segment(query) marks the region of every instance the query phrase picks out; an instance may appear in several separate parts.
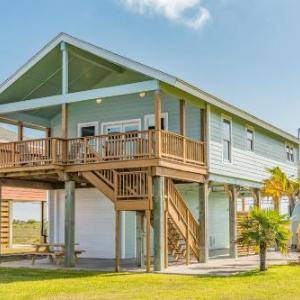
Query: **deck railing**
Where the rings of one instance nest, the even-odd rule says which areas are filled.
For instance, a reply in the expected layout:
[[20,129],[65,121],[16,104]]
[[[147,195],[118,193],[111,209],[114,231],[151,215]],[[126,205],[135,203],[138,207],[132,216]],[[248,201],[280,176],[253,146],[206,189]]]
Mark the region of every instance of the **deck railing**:
[[117,200],[128,199],[147,199],[148,197],[148,188],[147,175],[148,175],[147,171],[135,171],[131,172],[125,172],[117,173],[116,196]]
[[0,143],[0,168],[20,166],[28,166],[58,164],[64,165],[79,164],[85,164],[110,161],[131,160],[157,158],[161,157],[170,160],[182,162],[193,165],[205,165],[204,143],[200,141],[192,140],[172,132],[152,130],[119,133],[80,138],[63,139],[59,138],[50,138],[30,140],[6,143]]

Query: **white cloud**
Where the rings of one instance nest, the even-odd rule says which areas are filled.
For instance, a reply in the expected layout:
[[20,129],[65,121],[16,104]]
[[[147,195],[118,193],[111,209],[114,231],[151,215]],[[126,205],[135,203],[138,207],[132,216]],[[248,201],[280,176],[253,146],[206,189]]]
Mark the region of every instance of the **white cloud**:
[[161,15],[170,20],[184,25],[191,28],[195,29],[199,29],[203,27],[210,18],[210,14],[209,10],[202,6],[202,0],[119,0],[121,3],[131,10],[136,12],[140,14],[150,14]]

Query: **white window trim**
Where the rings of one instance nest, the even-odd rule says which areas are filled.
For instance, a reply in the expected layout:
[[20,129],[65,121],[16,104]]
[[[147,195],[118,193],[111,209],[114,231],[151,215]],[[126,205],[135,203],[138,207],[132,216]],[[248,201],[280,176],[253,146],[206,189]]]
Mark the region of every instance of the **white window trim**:
[[[223,164],[229,164],[229,165],[233,164],[233,135],[232,133],[233,129],[232,122],[232,118],[226,115],[221,114],[222,128],[222,135],[221,133],[222,139],[222,144],[221,142],[222,148],[222,160]],[[223,140],[224,142],[223,128],[223,124],[224,120],[230,122],[230,157],[230,161],[224,160],[224,148],[223,150],[224,145]]]
[[77,136],[80,137],[81,137],[81,130],[83,127],[87,127],[94,126],[95,128],[95,135],[97,136],[99,133],[99,122],[97,121],[92,121],[94,122],[90,122],[78,123],[77,126]]
[[[292,144],[288,142],[285,142],[285,157],[287,162],[293,164],[295,164],[296,160],[295,146]],[[287,147],[289,147],[293,149],[293,161],[287,159]]]
[[106,122],[102,122],[101,125],[101,134],[104,134],[104,127],[108,125],[112,125],[121,124],[119,123],[123,124],[127,124],[133,122],[137,122],[138,124],[138,129],[140,132],[141,128],[141,119],[128,119],[126,120],[122,120]]
[[[246,124],[245,133],[246,137],[245,135],[246,147],[246,151],[250,153],[254,153],[255,151],[255,130],[253,126],[247,125]],[[253,133],[253,150],[251,150],[247,149],[247,130],[251,130]]]
[[[147,130],[147,124],[151,118],[155,118],[155,115],[153,114],[147,114],[145,115],[144,116],[144,130]],[[161,112],[161,117],[164,118],[165,122],[165,128],[164,130],[168,131],[168,114],[167,112],[163,112],[162,114]]]

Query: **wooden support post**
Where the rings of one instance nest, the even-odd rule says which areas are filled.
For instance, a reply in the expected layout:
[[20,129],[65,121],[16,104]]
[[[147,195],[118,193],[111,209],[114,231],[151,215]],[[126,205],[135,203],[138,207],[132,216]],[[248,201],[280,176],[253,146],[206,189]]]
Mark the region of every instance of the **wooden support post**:
[[208,236],[208,207],[209,187],[209,183],[207,182],[202,183],[204,184],[199,184],[199,224],[200,228],[199,247],[200,252],[199,257],[199,261],[200,263],[204,263],[208,262],[209,253]]
[[150,210],[146,210],[145,215],[146,213],[146,272],[150,272],[151,270],[151,212]]
[[[68,53],[67,44],[64,42],[62,42],[60,47],[62,55],[62,94],[64,95],[68,93],[68,88],[69,90],[68,83]],[[68,134],[68,126],[67,128],[68,120],[67,116],[68,114],[68,105],[66,104],[62,104],[61,115],[61,137],[63,138],[67,138]]]
[[255,204],[259,209],[261,206],[261,193],[260,189],[255,189]]
[[18,141],[23,141],[24,133],[24,127],[22,122],[19,122],[18,125],[18,130],[17,134],[18,138]]
[[56,139],[52,139],[51,142],[51,155],[52,163],[55,164],[58,162],[57,157],[57,144],[58,140]]
[[116,210],[115,213],[116,220],[115,221],[115,271],[118,272],[120,271],[120,211]]
[[[207,143],[208,132],[207,119],[207,108],[205,109],[201,109],[200,112],[200,125],[201,123],[200,130],[200,140],[205,143]],[[208,153],[207,149],[208,145],[204,145],[203,151],[204,150],[203,156],[204,160],[204,164],[207,164],[207,157]]]
[[165,202],[165,209],[164,207],[165,213],[165,217],[164,222],[165,228],[164,232],[165,238],[165,248],[164,252],[165,256],[164,258],[165,266],[163,267],[168,268],[168,258],[169,254],[168,232],[168,221],[169,217],[168,213],[169,209],[169,179],[166,179],[165,182],[165,189],[166,193]]
[[46,243],[47,241],[47,236],[45,232],[45,202],[43,201],[41,201],[41,208],[40,206],[41,210],[41,241],[42,243]]
[[256,188],[252,188],[251,191],[251,192],[253,199],[253,205],[256,207],[260,208],[261,206],[261,194],[260,189]]
[[66,267],[74,267],[75,265],[75,182],[70,180],[66,180],[68,181],[65,181],[65,249],[64,262]]
[[46,138],[50,138],[51,136],[51,128],[46,128],[45,131]]
[[186,103],[184,99],[180,99],[180,107],[179,111],[180,127],[180,135],[185,136],[186,136]]
[[154,247],[155,251],[154,256],[154,271],[161,271],[164,267],[164,252],[165,248],[164,245],[165,241],[164,234],[164,218],[165,220],[164,211],[164,178],[159,176],[154,176],[153,185],[154,190],[153,193],[153,218],[154,240]]
[[136,214],[136,252],[137,266],[141,267],[142,268],[145,266],[144,261],[145,254],[144,249],[144,212],[137,211]]
[[236,240],[237,240],[237,187],[235,186],[230,186],[229,189],[229,227],[230,247],[230,257],[235,258],[239,257],[238,256]]
[[186,264],[189,265],[190,263],[190,237],[189,220],[189,211],[188,208],[186,213],[187,217],[186,222],[187,222],[186,227]]
[[241,196],[241,202],[242,208],[242,212],[245,212],[246,211],[246,207],[245,198],[244,196]]
[[161,157],[161,116],[161,96],[160,91],[156,91],[155,93],[155,97],[154,101],[155,107],[154,109],[155,113],[155,121],[156,139],[156,155],[157,157]]
[[61,113],[61,137],[65,139],[66,138],[68,137],[68,106],[67,104],[63,104],[62,106]]
[[[180,131],[180,135],[184,136],[185,138],[186,134],[186,104],[185,100],[181,99],[179,101],[180,105],[179,114]],[[186,157],[186,140],[184,137],[183,142],[183,150],[182,148],[183,154],[183,159],[185,163]]]

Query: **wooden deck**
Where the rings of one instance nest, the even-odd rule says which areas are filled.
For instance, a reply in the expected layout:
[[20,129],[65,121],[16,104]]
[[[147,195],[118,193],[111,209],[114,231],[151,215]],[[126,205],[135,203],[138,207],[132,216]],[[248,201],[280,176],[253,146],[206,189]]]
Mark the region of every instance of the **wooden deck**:
[[[35,175],[56,173],[63,172],[76,172],[97,170],[104,169],[116,169],[148,167],[160,167],[160,169],[152,172],[164,172],[168,169],[178,170],[178,174],[184,178],[183,172],[197,174],[206,175],[207,171],[205,163],[205,146],[203,142],[190,139],[172,132],[157,130],[148,130],[88,137],[64,139],[60,138],[48,138],[5,143],[0,143],[0,177],[16,177],[21,178],[28,174]],[[199,178],[193,180],[198,181]]]

